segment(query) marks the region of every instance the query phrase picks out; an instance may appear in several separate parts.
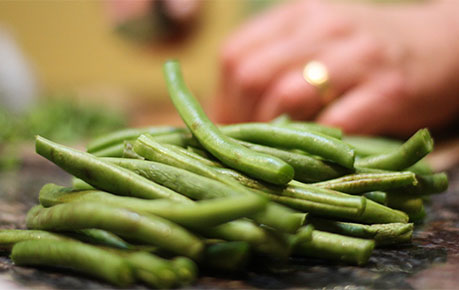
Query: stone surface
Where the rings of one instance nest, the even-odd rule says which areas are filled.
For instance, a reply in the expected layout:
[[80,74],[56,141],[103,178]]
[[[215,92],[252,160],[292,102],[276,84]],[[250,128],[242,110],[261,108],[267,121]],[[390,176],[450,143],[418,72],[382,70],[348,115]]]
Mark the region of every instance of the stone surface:
[[[447,193],[433,196],[428,206],[428,216],[424,224],[417,226],[412,244],[407,246],[376,249],[367,265],[363,267],[356,267],[343,264],[328,263],[317,259],[293,258],[286,264],[279,265],[262,262],[254,262],[245,272],[230,276],[204,273],[192,288],[200,289],[221,288],[239,289],[244,288],[292,288],[361,289],[367,288],[440,289],[451,289],[459,287],[459,168],[449,171],[450,187]],[[24,217],[27,210],[37,202],[38,192],[42,185],[48,182],[55,182],[59,184],[69,184],[70,177],[49,162],[34,161],[28,163],[16,173],[0,173],[0,228],[24,228]],[[6,253],[0,256],[0,289],[19,289],[25,288],[44,289],[91,289],[110,288],[110,285],[71,272],[47,268],[14,267]],[[137,290],[146,288],[138,285]]]

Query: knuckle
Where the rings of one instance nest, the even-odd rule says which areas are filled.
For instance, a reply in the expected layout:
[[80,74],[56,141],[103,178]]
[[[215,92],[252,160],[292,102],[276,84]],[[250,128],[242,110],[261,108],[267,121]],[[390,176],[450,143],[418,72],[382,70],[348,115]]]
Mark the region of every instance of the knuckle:
[[262,90],[264,86],[263,82],[262,75],[259,67],[250,62],[238,62],[233,69],[232,79],[233,81],[243,93],[253,94]]
[[323,33],[326,35],[331,36],[339,36],[344,35],[351,31],[353,26],[351,21],[347,17],[331,12],[330,15],[326,16],[323,21],[322,24]]
[[384,80],[384,84],[382,88],[382,93],[387,97],[393,99],[397,99],[402,97],[404,98],[409,96],[408,91],[406,79],[403,74],[399,73],[393,73]]
[[219,56],[221,65],[223,70],[229,72],[233,69],[237,62],[238,61],[236,52],[233,45],[230,43],[225,43],[220,50]]
[[364,36],[361,41],[360,44],[359,52],[364,62],[370,64],[380,64],[383,60],[384,52],[384,48],[381,42],[380,42],[375,38],[372,36]]

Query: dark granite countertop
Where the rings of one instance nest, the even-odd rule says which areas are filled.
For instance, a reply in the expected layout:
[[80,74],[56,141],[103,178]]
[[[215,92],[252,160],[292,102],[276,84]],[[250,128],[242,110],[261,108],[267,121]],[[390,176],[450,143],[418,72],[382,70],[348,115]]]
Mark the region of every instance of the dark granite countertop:
[[[367,265],[363,267],[350,266],[343,264],[335,264],[313,259],[292,259],[285,265],[268,265],[264,263],[254,263],[246,272],[231,276],[220,275],[216,276],[203,273],[201,277],[191,288],[312,288],[343,289],[378,288],[392,289],[396,288],[411,289],[459,289],[459,166],[449,171],[450,185],[448,192],[440,195],[433,196],[428,206],[428,216],[423,225],[417,225],[412,245],[407,246],[376,249]],[[48,182],[55,182],[59,184],[68,184],[69,176],[47,161],[29,161],[17,172],[0,173],[0,228],[24,228],[24,215],[30,207],[38,202],[38,192],[41,186]],[[1,255],[0,260],[0,289],[38,288],[43,289],[90,289],[111,288],[110,285],[69,272],[49,268],[43,269],[13,266],[7,255]],[[145,289],[142,285],[136,289]]]

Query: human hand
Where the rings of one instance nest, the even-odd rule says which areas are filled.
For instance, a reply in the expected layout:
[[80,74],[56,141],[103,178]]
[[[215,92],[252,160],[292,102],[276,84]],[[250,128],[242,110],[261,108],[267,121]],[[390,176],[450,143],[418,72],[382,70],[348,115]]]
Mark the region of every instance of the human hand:
[[[450,121],[459,113],[459,37],[458,4],[454,1],[444,1],[402,4],[331,3],[311,0],[284,3],[260,15],[245,25],[231,37],[223,47],[222,60],[223,70],[221,90],[216,99],[217,122],[267,121],[282,113],[287,113],[295,119],[315,119],[322,123],[342,127],[347,133],[406,135],[421,127],[438,127]],[[326,105],[320,92],[304,80],[302,73],[304,65],[312,60],[317,60],[327,67],[329,78],[329,91],[335,100]]]

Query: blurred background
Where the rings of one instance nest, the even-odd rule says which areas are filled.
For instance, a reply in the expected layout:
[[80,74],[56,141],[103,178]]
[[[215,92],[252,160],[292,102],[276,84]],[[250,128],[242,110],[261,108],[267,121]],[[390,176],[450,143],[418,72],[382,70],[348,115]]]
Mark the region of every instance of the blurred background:
[[215,90],[218,78],[218,56],[221,43],[225,37],[250,15],[267,7],[276,1],[215,0],[211,1],[189,1],[188,7],[174,7],[164,1],[153,1],[150,8],[127,21],[123,19],[123,4],[113,5],[114,1],[0,1],[0,168],[14,167],[18,160],[17,153],[23,149],[19,144],[32,140],[34,135],[39,134],[59,142],[83,144],[88,138],[123,127],[163,124],[181,124],[180,118],[175,112],[168,98],[162,74],[162,63],[169,58],[178,58],[182,63],[187,81],[200,101],[206,104]]

